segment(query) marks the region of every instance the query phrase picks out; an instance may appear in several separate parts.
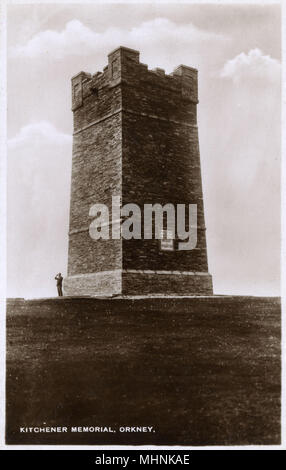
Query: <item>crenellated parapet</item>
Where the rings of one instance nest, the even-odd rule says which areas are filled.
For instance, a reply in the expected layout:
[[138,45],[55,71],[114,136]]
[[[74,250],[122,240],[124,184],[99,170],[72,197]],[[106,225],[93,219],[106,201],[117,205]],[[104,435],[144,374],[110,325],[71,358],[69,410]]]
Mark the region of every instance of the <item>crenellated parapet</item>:
[[147,65],[139,62],[139,52],[135,50],[124,47],[120,47],[108,54],[108,65],[104,68],[102,72],[98,72],[93,75],[85,72],[81,72],[72,78],[72,110],[74,111],[78,108],[83,105],[83,101],[88,95],[95,94],[106,87],[111,88],[123,84],[134,86],[144,84],[162,88],[181,95],[184,100],[197,104],[198,100],[197,69],[183,65],[176,68],[173,73],[167,75],[162,68],[156,68],[153,70],[149,70]]

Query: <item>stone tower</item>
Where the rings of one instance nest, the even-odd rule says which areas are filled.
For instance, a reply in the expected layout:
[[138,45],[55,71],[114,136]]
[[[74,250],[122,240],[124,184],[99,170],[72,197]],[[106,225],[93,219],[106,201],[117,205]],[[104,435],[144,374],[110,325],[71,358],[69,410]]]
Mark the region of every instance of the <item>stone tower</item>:
[[[197,69],[181,65],[169,76],[162,69],[148,70],[147,66],[139,62],[139,52],[121,46],[108,55],[108,66],[94,75],[82,72],[72,78],[72,108],[74,116],[74,131],[69,239],[68,276],[64,281],[64,290],[66,295],[91,295],[120,294],[124,295],[157,294],[194,295],[212,294],[212,280],[208,268],[197,122]],[[112,196],[120,196],[122,205],[133,202],[143,209],[144,204],[197,204],[197,247],[191,250],[179,250],[176,237],[171,243],[156,239],[113,239],[93,240],[89,233],[90,218],[89,213],[91,205],[98,203],[105,204],[112,211]],[[113,227],[110,219],[110,234]]]

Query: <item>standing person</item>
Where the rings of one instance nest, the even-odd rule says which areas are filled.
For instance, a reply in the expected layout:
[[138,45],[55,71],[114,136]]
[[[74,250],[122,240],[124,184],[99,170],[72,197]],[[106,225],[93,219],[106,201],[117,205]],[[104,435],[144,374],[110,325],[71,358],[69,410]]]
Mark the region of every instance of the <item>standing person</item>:
[[57,284],[58,296],[63,296],[62,288],[62,284],[63,278],[61,274],[62,273],[58,273],[55,278],[57,280]]

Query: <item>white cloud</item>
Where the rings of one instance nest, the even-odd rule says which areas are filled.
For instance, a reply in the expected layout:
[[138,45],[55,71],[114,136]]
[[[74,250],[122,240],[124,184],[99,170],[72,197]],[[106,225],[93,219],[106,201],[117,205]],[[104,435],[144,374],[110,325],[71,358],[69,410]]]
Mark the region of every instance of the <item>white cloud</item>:
[[21,128],[18,134],[14,137],[8,140],[8,145],[10,149],[15,148],[27,145],[50,144],[55,145],[69,144],[72,140],[72,136],[63,133],[56,129],[52,123],[45,121],[41,121],[37,123],[32,123],[25,126]]
[[51,55],[55,59],[61,59],[68,55],[73,56],[79,56],[98,53],[101,54],[103,46],[107,52],[120,45],[136,48],[141,50],[146,49],[156,50],[158,55],[158,51],[164,46],[169,45],[169,52],[171,55],[173,50],[177,50],[180,43],[180,50],[193,48],[195,43],[201,43],[218,39],[226,39],[220,35],[202,30],[191,24],[187,24],[179,25],[165,18],[157,18],[142,23],[138,26],[129,29],[109,28],[102,32],[98,32],[91,29],[78,20],[75,19],[66,23],[65,27],[62,31],[48,30],[40,32],[33,36],[26,44],[13,47],[10,52],[13,57],[35,58],[48,56]]
[[257,48],[256,49],[252,49],[246,54],[243,52],[225,63],[223,68],[221,71],[220,76],[224,78],[230,78],[236,83],[245,80],[253,79],[260,80],[265,80],[276,83],[280,78],[281,65],[279,61],[267,55],[263,55],[263,52]]

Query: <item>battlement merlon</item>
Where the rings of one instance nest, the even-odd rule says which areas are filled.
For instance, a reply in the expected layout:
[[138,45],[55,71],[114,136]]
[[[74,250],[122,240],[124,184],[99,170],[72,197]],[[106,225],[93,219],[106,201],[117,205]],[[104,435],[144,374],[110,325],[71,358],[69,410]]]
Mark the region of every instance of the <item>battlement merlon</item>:
[[97,90],[107,86],[111,88],[123,83],[135,86],[143,82],[151,83],[157,86],[165,88],[176,92],[180,91],[184,99],[195,104],[198,104],[198,72],[195,68],[183,65],[178,66],[172,74],[166,74],[164,70],[160,68],[149,70],[146,64],[140,63],[139,59],[140,55],[139,51],[121,46],[108,54],[108,65],[104,67],[103,72],[98,72],[93,75],[82,71],[72,78],[72,111],[83,105],[84,98]]

